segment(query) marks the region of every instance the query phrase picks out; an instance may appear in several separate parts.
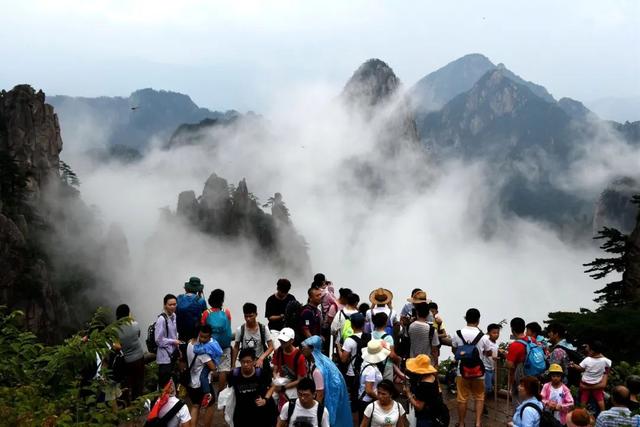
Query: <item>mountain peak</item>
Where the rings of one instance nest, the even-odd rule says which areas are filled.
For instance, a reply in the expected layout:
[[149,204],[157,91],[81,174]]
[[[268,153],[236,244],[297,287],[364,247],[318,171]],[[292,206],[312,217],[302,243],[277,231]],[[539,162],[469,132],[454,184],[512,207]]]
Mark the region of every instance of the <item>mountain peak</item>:
[[389,99],[398,89],[400,85],[400,81],[390,66],[382,60],[373,58],[366,61],[357,69],[347,83],[342,93],[342,98],[350,103],[368,107],[376,105]]

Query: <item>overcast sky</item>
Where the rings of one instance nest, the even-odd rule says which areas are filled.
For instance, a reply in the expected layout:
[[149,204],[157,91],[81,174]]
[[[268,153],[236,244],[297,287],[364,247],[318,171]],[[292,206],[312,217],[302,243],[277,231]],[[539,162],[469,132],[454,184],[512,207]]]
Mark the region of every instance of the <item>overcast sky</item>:
[[226,2],[204,1],[27,1],[0,0],[3,17],[0,29],[0,88],[9,88],[18,83],[29,83],[49,94],[125,96],[137,88],[150,87],[188,93],[199,105],[215,109],[262,110],[286,90],[319,84],[339,89],[362,61],[375,56],[388,62],[406,85],[411,85],[429,72],[465,54],[475,52],[483,53],[496,63],[502,62],[522,77],[544,85],[556,98],[567,96],[586,101],[607,97],[640,96],[640,1],[458,1],[256,1],[238,0]]

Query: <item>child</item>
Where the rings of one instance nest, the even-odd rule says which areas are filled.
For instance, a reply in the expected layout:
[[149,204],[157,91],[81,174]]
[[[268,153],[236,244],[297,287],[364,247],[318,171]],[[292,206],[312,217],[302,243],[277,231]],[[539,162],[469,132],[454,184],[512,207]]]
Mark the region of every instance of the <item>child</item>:
[[497,341],[499,337],[501,328],[502,327],[498,324],[493,323],[488,325],[487,330],[487,335],[489,338],[489,348],[481,357],[485,367],[485,375],[484,379],[485,387],[485,394],[489,395],[493,390],[495,370],[495,366],[494,362],[498,357],[498,346]]
[[596,341],[586,347],[588,356],[578,366],[572,362],[569,365],[570,368],[583,372],[580,385],[580,404],[585,405],[589,402],[589,398],[592,397],[596,400],[600,411],[605,411],[604,392],[608,378],[609,371],[611,367],[611,361],[602,355],[602,344]]
[[562,383],[563,375],[563,371],[561,366],[557,364],[551,364],[548,371],[550,376],[550,382],[545,383],[541,391],[542,401],[545,409],[551,411],[556,419],[563,425],[567,425],[567,415],[574,405],[574,401],[569,388]]
[[[194,344],[193,350],[195,355],[208,354],[213,361],[216,367],[220,365],[220,359],[223,353],[222,349],[216,340],[212,338],[208,340],[203,340],[203,335],[199,334],[198,341]],[[200,381],[201,389],[205,397],[203,398],[209,400],[212,398],[209,378],[210,370],[205,364],[200,374]],[[207,406],[208,401],[202,404],[203,408]]]

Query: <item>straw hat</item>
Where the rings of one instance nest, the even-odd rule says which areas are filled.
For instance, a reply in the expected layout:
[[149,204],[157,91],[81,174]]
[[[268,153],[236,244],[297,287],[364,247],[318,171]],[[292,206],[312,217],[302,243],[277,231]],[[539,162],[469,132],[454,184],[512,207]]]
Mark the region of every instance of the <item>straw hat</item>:
[[425,291],[417,291],[412,297],[408,298],[407,297],[407,301],[413,303],[413,304],[426,303],[431,302],[427,299],[427,295]]
[[370,293],[369,299],[372,305],[385,305],[391,302],[393,298],[393,294],[389,289],[379,288]]
[[424,354],[421,354],[416,357],[408,359],[406,362],[406,368],[411,372],[416,374],[423,375],[437,373],[437,370],[431,363],[430,357]]
[[555,364],[555,363],[550,365],[548,371],[550,374],[553,373],[558,373],[562,374],[564,373],[562,368],[559,364]]
[[367,348],[362,348],[362,358],[366,363],[376,364],[383,361],[387,359],[391,351],[388,347],[386,342],[382,340],[373,339],[368,342]]

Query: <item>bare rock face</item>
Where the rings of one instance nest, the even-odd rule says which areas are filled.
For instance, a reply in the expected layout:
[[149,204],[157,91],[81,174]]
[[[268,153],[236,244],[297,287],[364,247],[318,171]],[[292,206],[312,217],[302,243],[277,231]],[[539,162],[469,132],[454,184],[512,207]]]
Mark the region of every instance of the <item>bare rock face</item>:
[[57,178],[59,166],[59,155],[62,149],[62,142],[58,120],[51,105],[45,104],[45,97],[42,91],[35,92],[29,85],[19,85],[9,92],[1,91],[0,96],[0,119],[1,125],[0,150],[13,159],[20,170],[27,176],[27,190],[36,193],[53,178]]
[[593,219],[593,235],[595,235],[604,227],[615,228],[626,234],[632,231],[636,223],[635,215],[637,211],[637,207],[632,202],[633,195],[640,194],[640,182],[630,177],[623,177],[612,181],[601,194],[596,203]]

